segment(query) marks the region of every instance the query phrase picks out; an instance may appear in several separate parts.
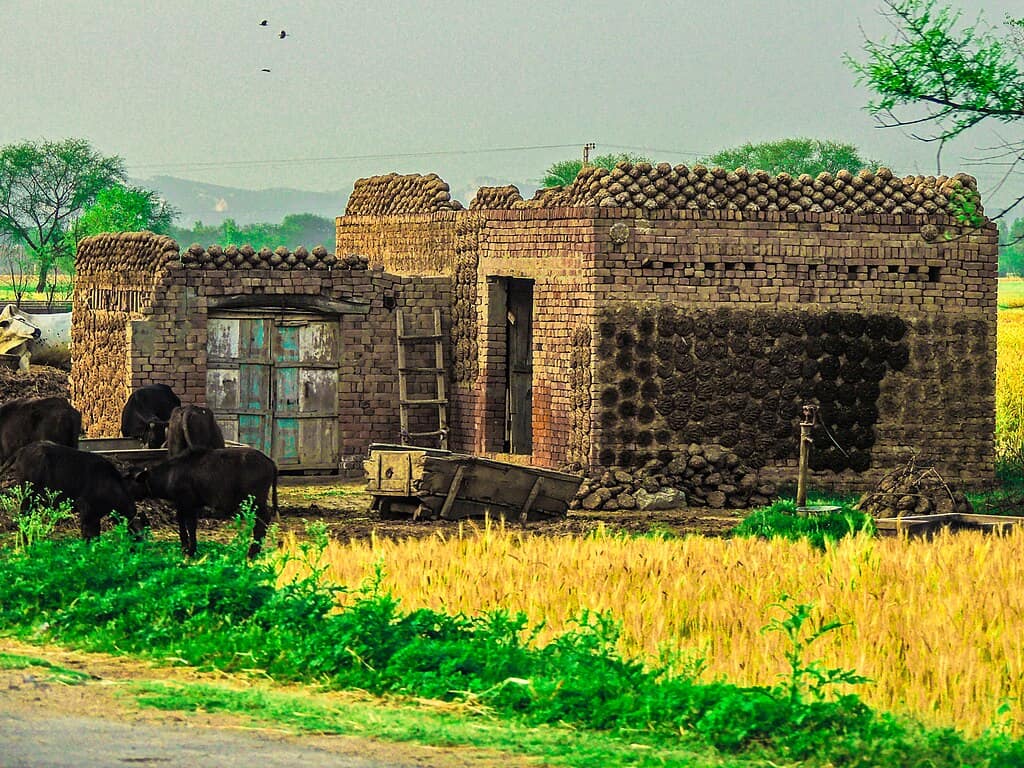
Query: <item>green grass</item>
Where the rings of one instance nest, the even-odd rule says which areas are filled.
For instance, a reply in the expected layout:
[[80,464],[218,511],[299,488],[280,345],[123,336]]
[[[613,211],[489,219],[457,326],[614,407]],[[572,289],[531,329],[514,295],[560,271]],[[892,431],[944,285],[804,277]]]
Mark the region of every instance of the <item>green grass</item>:
[[49,673],[46,678],[48,682],[55,682],[68,685],[76,685],[84,683],[92,678],[89,674],[65,668],[42,659],[16,654],[0,653],[0,669],[16,670],[37,668],[45,670]]
[[1018,461],[1002,461],[997,464],[997,476],[998,484],[992,489],[976,492],[970,492],[966,494],[975,512],[979,514],[992,514],[1014,516],[1024,516],[1024,469]]
[[761,761],[718,755],[699,744],[692,748],[666,744],[641,732],[625,738],[556,726],[527,727],[483,712],[473,713],[469,708],[426,706],[400,701],[350,701],[258,688],[239,689],[220,684],[144,682],[131,687],[137,704],[167,711],[230,713],[304,733],[357,736],[395,742],[413,742],[440,747],[468,747],[505,753],[512,757],[534,757],[551,766],[630,766],[658,768],[667,765],[727,768],[765,764]]
[[[582,611],[570,630],[543,646],[535,642],[541,627],[530,626],[523,615],[497,611],[475,616],[453,615],[426,609],[407,611],[381,587],[383,572],[355,590],[323,582],[317,565],[327,538],[313,529],[304,554],[311,576],[278,587],[280,562],[271,554],[252,563],[246,559],[251,518],[231,544],[206,544],[198,558],[183,562],[174,542],[135,541],[123,525],[88,545],[78,540],[38,541],[19,550],[0,549],[0,628],[23,639],[146,658],[339,690],[357,690],[385,698],[434,699],[468,711],[464,729],[416,727],[419,717],[397,722],[381,717],[377,736],[480,745],[479,725],[515,733],[555,765],[657,765],[663,754],[674,756],[666,764],[741,765],[746,761],[816,766],[985,765],[999,768],[1024,765],[1024,743],[998,732],[971,740],[951,729],[932,729],[868,708],[847,686],[862,683],[853,670],[824,670],[813,657],[813,642],[841,624],[810,625],[810,605],[794,605],[785,598],[765,608],[766,630],[786,633],[788,676],[775,686],[746,687],[699,679],[699,663],[686,674],[671,673],[668,660],[649,664],[618,652],[619,624],[611,615]],[[146,705],[252,712],[317,732],[345,726],[320,703],[278,699],[266,693],[234,693],[218,687],[149,688],[142,693]],[[536,733],[576,734],[575,748],[557,751]],[[345,610],[335,610],[338,592],[348,592]]]
[[755,510],[731,532],[733,536],[771,538],[778,537],[792,540],[805,539],[817,548],[824,548],[827,540],[834,540],[863,531],[874,531],[871,516],[853,509],[854,498],[846,497],[833,498],[808,495],[808,506],[839,506],[839,511],[827,514],[813,514],[803,517],[797,514],[795,501],[791,499],[779,499],[768,507]]

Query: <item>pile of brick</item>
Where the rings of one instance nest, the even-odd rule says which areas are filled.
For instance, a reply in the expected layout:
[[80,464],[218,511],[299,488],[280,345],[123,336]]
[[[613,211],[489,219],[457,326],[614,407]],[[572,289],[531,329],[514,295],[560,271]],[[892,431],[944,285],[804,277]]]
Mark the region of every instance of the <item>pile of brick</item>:
[[675,453],[664,452],[633,471],[620,468],[610,469],[584,482],[570,508],[589,510],[648,510],[699,507],[739,509],[766,505],[777,490],[771,483],[761,483],[757,471],[745,465],[735,453],[713,446],[691,444],[686,450]]
[[469,205],[469,210],[486,209],[511,209],[515,204],[523,201],[520,191],[516,185],[506,185],[504,186],[488,186],[480,187]]
[[857,503],[856,508],[877,518],[939,514],[969,514],[974,510],[962,489],[950,486],[932,465],[918,465],[913,461],[888,473],[881,478],[874,489],[864,494]]
[[345,215],[380,215],[414,213],[428,213],[445,210],[462,210],[461,202],[451,199],[449,185],[433,172],[426,175],[414,174],[404,175],[392,173],[387,175],[358,179],[346,207]]
[[330,269],[368,269],[368,260],[366,256],[354,254],[339,257],[319,244],[310,251],[301,246],[292,251],[282,245],[273,250],[267,247],[256,250],[250,245],[222,247],[214,244],[204,249],[201,245],[193,244],[180,256],[183,267],[194,269],[276,269],[280,270],[301,269],[325,270]]
[[770,176],[766,171],[740,168],[731,171],[717,167],[641,163],[619,163],[611,170],[594,167],[584,168],[571,185],[539,190],[533,199],[519,203],[515,207],[586,206],[609,206],[650,210],[677,209],[765,211],[915,214],[955,213],[958,200],[969,199],[981,210],[975,178],[964,173],[953,176],[895,176],[889,168],[863,169],[856,174],[843,170],[835,174],[822,172],[816,178],[804,173],[795,177],[785,172]]

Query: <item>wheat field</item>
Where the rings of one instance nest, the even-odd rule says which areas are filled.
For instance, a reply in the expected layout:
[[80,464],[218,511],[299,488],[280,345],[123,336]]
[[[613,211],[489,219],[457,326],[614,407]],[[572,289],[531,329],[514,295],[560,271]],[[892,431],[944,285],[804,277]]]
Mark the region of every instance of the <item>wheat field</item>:
[[[1010,308],[999,312],[997,336],[996,423],[997,452],[1003,457],[1014,459],[1024,458],[1024,308]],[[1024,299],[1007,298],[1006,301],[1024,303]]]
[[[830,667],[851,668],[875,681],[857,689],[867,703],[888,711],[911,714],[931,724],[952,725],[974,734],[991,726],[1002,704],[1011,708],[1005,717],[1020,720],[1024,689],[1024,532],[999,537],[974,534],[945,535],[931,541],[861,537],[843,540],[822,553],[805,544],[781,540],[690,538],[669,540],[614,537],[526,537],[498,526],[467,527],[461,536],[399,541],[331,542],[322,557],[327,580],[355,587],[381,562],[386,572],[384,585],[408,610],[421,607],[471,615],[499,608],[525,612],[532,624],[545,623],[539,642],[571,627],[570,619],[584,609],[608,611],[623,623],[622,651],[657,658],[665,649],[679,653],[682,665],[700,656],[707,662],[704,677],[748,685],[777,683],[785,668],[785,641],[779,634],[760,631],[770,618],[785,616],[774,604],[784,595],[815,605],[817,616],[851,625],[817,641],[809,655]],[[283,581],[309,570],[294,558],[282,571]],[[284,552],[299,555],[295,537],[287,539]]]
[[[783,595],[815,605],[817,618],[847,622],[848,626],[819,640],[807,655],[829,667],[851,668],[873,680],[855,690],[871,706],[977,734],[999,722],[1020,736],[1024,730],[1024,530],[997,537],[974,533],[944,534],[932,540],[850,538],[819,551],[803,543],[780,540],[691,538],[527,537],[500,526],[467,526],[456,536],[403,541],[331,542],[321,557],[327,580],[357,586],[382,562],[386,574],[384,586],[408,609],[424,607],[472,616],[497,608],[524,612],[532,624],[544,624],[539,643],[571,627],[571,619],[585,609],[607,611],[622,622],[622,651],[655,659],[665,651],[677,653],[681,666],[701,657],[706,662],[705,680],[720,678],[742,685],[774,685],[785,670],[785,638],[762,630],[771,618],[785,616],[777,604]],[[1001,457],[1024,457],[1024,311],[1014,303],[998,314],[997,441]],[[288,536],[284,548],[283,582],[307,572],[295,537]]]

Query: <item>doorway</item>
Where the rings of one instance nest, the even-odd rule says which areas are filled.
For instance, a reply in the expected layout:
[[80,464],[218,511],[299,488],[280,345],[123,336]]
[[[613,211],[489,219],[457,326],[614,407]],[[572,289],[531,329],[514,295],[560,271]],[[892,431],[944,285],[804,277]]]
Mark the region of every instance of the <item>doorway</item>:
[[504,448],[507,453],[518,454],[532,454],[532,348],[533,280],[516,278],[502,278],[505,296],[505,322],[506,354],[505,367],[506,423]]

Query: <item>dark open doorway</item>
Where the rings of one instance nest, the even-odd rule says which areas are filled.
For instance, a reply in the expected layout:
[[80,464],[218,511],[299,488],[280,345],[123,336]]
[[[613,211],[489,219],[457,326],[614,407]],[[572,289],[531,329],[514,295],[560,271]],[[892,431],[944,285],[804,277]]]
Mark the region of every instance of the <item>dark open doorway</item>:
[[533,280],[513,278],[503,278],[506,297],[506,425],[504,447],[506,452],[516,454],[531,454],[532,449],[532,334]]

